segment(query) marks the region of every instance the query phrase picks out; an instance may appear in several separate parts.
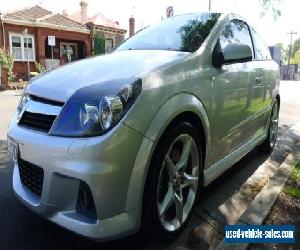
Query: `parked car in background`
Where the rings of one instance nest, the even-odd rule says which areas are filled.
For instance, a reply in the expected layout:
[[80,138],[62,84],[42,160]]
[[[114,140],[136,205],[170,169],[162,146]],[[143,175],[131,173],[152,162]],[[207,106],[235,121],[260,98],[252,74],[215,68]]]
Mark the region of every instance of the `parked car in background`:
[[87,237],[99,240],[106,240],[125,236],[141,229],[150,235],[168,239],[175,237],[182,231],[188,222],[201,190],[258,145],[269,152],[273,149],[277,136],[279,106],[280,106],[278,65],[271,59],[269,51],[256,32],[243,18],[232,14],[198,13],[172,17],[146,28],[125,42],[113,53],[79,61],[39,75],[25,89],[16,113],[11,121],[8,133],[9,146],[14,163],[13,188],[18,198],[33,211],[70,230]]

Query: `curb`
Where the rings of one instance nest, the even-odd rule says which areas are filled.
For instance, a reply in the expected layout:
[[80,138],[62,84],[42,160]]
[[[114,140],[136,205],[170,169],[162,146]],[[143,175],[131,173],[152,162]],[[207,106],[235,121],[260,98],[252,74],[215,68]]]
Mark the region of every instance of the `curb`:
[[[291,153],[286,159],[280,166],[274,175],[258,194],[246,210],[235,224],[236,225],[260,225],[263,223],[277,199],[279,195],[286,183],[298,157]],[[217,247],[216,249],[221,250],[233,249],[244,250],[248,247],[250,243],[240,244],[231,244],[225,243],[224,238]]]

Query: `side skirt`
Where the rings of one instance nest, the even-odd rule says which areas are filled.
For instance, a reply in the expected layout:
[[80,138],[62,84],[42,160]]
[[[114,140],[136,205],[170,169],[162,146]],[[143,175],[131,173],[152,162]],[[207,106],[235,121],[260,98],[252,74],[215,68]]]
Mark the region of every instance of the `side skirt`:
[[254,148],[261,143],[266,139],[266,135],[265,133],[261,135],[256,137],[234,151],[223,159],[211,166],[205,170],[204,171],[204,186],[210,185],[209,184],[223,173],[237,162],[246,155]]

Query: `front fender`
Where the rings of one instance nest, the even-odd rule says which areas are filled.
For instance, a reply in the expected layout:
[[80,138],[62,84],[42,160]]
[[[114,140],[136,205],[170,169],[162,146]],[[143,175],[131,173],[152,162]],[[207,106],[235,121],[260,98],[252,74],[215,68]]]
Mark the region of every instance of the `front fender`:
[[156,114],[153,118],[145,134],[146,137],[156,142],[158,142],[168,125],[179,115],[185,112],[192,112],[196,114],[201,120],[204,128],[207,142],[210,142],[210,125],[208,117],[205,109],[201,102],[193,95],[189,93],[180,93],[182,94],[177,94],[169,98],[160,108]]
[[179,115],[185,112],[193,112],[200,118],[205,131],[206,143],[206,159],[208,159],[208,152],[210,152],[211,139],[210,132],[210,125],[208,117],[204,107],[200,101],[194,96],[188,93],[180,93],[182,94],[177,94],[171,97],[161,106],[152,119],[147,129],[140,148],[137,155],[131,177],[128,189],[126,207],[126,211],[136,210],[142,207],[143,193],[149,167],[152,156],[158,142],[168,125]]

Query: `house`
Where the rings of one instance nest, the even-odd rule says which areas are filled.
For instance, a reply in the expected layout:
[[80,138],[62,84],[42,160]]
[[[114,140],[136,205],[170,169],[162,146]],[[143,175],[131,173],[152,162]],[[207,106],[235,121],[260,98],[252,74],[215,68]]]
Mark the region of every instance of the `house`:
[[77,22],[90,28],[91,32],[92,38],[98,36],[105,39],[105,52],[110,52],[120,45],[121,42],[125,39],[126,29],[121,28],[117,21],[113,21],[109,19],[100,13],[92,16],[88,16],[88,5],[87,1],[82,0],[80,3],[80,11],[70,14],[68,14],[66,10],[63,11],[63,15]]
[[[28,63],[31,71],[36,71],[34,61],[39,62],[48,68],[86,57],[92,55],[92,42],[91,31],[84,25],[68,18],[63,15],[54,13],[37,5],[35,6],[1,15],[0,20],[0,48],[9,49],[14,57],[14,66],[13,71],[19,79],[28,79],[28,69],[27,65]],[[48,41],[48,36],[54,36],[55,46],[49,46]]]

